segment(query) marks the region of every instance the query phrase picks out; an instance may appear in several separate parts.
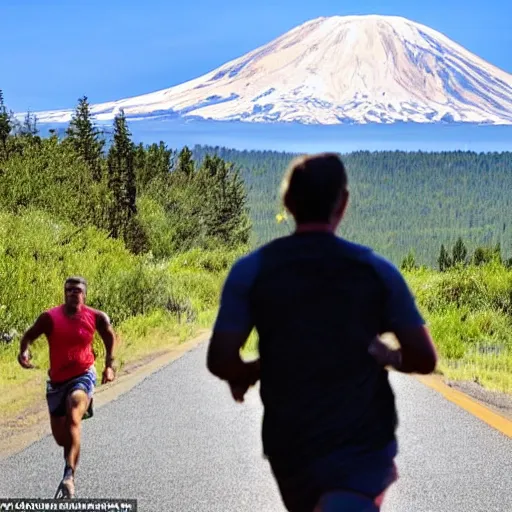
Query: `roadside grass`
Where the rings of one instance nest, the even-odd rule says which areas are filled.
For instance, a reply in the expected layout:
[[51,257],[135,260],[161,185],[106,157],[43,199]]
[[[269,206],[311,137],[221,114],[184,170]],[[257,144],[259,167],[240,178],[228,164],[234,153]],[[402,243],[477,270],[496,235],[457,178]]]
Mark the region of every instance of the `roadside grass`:
[[[478,266],[461,266],[442,272],[422,268],[406,272],[405,276],[416,298],[417,303],[431,330],[440,356],[438,372],[449,379],[475,382],[490,390],[512,393],[512,271],[496,262]],[[118,336],[116,353],[119,375],[128,366],[157,356],[193,337],[202,329],[210,330],[213,326],[224,280],[233,261],[244,252],[240,249],[231,253],[216,251],[207,252],[194,250],[153,266],[139,277],[136,285],[125,276],[125,282],[130,282],[147,297],[143,313],[128,315],[113,324]],[[4,417],[20,417],[36,403],[44,399],[48,351],[46,339],[41,338],[32,346],[33,361],[39,368],[29,371],[22,369],[16,361],[19,344],[19,336],[12,343],[0,345],[0,409]],[[258,335],[253,331],[242,351],[242,357],[248,361],[258,356]],[[103,369],[104,346],[97,336],[94,345],[97,357],[96,368],[100,377]],[[133,306],[114,296],[110,302],[119,310],[126,310]],[[157,285],[157,277],[165,276],[164,287]]]
[[[128,285],[124,295],[115,287],[109,295],[105,289],[92,295],[92,307],[100,307],[110,316],[109,303],[117,310],[112,323],[117,336],[116,355],[118,372],[121,376],[126,367],[157,356],[174,348],[185,341],[194,337],[201,331],[212,327],[223,281],[232,262],[243,250],[230,252],[194,250],[167,261],[156,264],[138,261],[134,258],[118,271],[123,282]],[[16,360],[21,335],[30,323],[27,314],[21,330],[18,326],[18,335],[9,343],[0,343],[0,408],[3,418],[20,417],[32,407],[44,400],[48,363],[48,346],[45,336],[38,339],[30,348],[36,369],[24,370]],[[62,276],[46,286],[51,289],[43,291],[49,298],[39,311],[35,307],[31,308],[31,322],[45,308],[58,302]],[[102,340],[96,334],[94,344],[98,377],[101,380],[105,351]],[[23,300],[31,302],[31,297],[18,296],[11,310],[22,311]],[[84,274],[89,275],[100,271],[92,267],[88,273],[86,268]],[[116,277],[111,275],[108,284],[114,283]],[[140,265],[129,268],[132,261]],[[142,312],[130,315],[129,310]],[[134,304],[133,299],[140,300],[140,304]],[[58,290],[51,293],[52,286]],[[126,312],[122,316],[119,311]]]
[[444,272],[422,269],[407,272],[405,275],[417,299],[417,303],[431,330],[440,358],[438,370],[444,377],[453,380],[462,380],[475,382],[490,390],[512,393],[512,269],[506,268],[497,261],[479,266],[470,265],[454,267]]

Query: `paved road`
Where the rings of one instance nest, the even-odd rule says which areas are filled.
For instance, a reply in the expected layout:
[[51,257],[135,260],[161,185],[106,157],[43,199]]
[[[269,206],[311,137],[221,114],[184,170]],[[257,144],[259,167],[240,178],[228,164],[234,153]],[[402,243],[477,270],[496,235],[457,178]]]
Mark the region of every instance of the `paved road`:
[[[77,477],[77,491],[80,497],[103,498],[138,498],[140,511],[221,512],[279,512],[284,510],[267,464],[262,457],[260,439],[261,407],[257,391],[251,390],[244,405],[233,403],[226,386],[205,371],[205,344],[201,346],[162,369],[116,400],[96,410],[96,417],[83,423],[83,447],[81,463]],[[512,512],[512,441],[408,376],[393,375],[392,380],[397,395],[401,422],[400,431],[401,453],[397,462],[402,476],[390,493],[383,512]],[[48,436],[15,456],[0,462],[0,497],[52,497],[62,474],[63,465],[62,454]]]

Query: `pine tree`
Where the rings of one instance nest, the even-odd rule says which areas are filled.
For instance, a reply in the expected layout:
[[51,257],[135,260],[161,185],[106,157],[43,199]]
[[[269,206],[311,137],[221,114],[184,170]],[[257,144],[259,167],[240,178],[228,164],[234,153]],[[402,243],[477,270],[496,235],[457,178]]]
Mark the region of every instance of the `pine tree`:
[[233,164],[226,162],[217,155],[211,156],[207,154],[198,172],[199,196],[201,198],[207,238],[215,240],[225,246],[234,246],[248,243],[251,227],[247,206],[247,196],[243,182],[238,171],[234,169]]
[[446,271],[446,270],[452,266],[452,262],[448,253],[443,243],[440,250],[440,254],[438,258],[438,262],[439,270],[442,272]]
[[501,248],[501,244],[499,241],[494,248],[493,253],[494,258],[499,262],[502,263],[503,259],[502,258]]
[[113,203],[110,216],[110,225],[111,235],[116,238],[125,237],[129,225],[132,217],[136,214],[136,188],[134,168],[134,146],[130,138],[131,135],[127,125],[123,109],[121,113],[114,118],[114,126],[113,143],[110,147],[107,160],[108,172],[108,182],[113,198]]
[[142,253],[148,250],[149,246],[148,238],[137,215],[137,191],[135,169],[136,148],[131,139],[131,134],[129,130],[123,109],[115,118],[114,125],[113,143],[109,150],[107,161],[109,187],[113,197],[109,218],[111,235],[117,238],[123,238],[128,249],[136,254]]
[[164,142],[161,141],[159,144],[154,143],[146,147],[141,142],[135,149],[134,165],[136,178],[137,190],[139,194],[145,192],[151,184],[155,184],[155,180],[159,180],[156,186],[165,186],[169,184],[165,180],[170,177],[172,165],[173,151],[167,148]]
[[486,262],[489,261],[489,257],[488,252],[484,247],[477,247],[474,252],[473,259],[473,264],[479,266],[477,265],[481,265]]
[[466,247],[460,236],[456,242],[452,250],[452,257],[453,265],[460,264],[466,264],[467,251]]
[[409,271],[417,268],[417,264],[416,264],[414,252],[411,250],[402,261],[400,266],[401,270]]
[[11,132],[12,127],[11,118],[4,103],[3,91],[0,89],[0,159],[2,156],[7,157],[7,141],[9,136]]
[[36,137],[38,133],[37,122],[37,117],[29,111],[28,111],[25,116],[24,120],[19,129],[19,134],[24,137],[31,138]]
[[142,142],[134,148],[134,167],[135,171],[136,179],[137,190],[140,192],[145,189],[149,181],[147,174],[147,152]]
[[99,130],[93,126],[91,117],[90,108],[87,97],[84,96],[78,100],[78,104],[66,132],[68,140],[72,145],[79,156],[85,161],[91,172],[92,178],[97,182],[101,181],[102,177],[102,169],[101,165],[104,142],[100,136]]
[[173,152],[166,147],[165,143],[161,141],[159,144],[154,143],[147,148],[147,182],[151,181],[156,178],[168,176],[171,170],[172,165],[171,161]]
[[179,175],[183,175],[188,178],[192,176],[195,170],[195,166],[192,153],[188,147],[184,146],[178,155],[178,159],[175,171]]

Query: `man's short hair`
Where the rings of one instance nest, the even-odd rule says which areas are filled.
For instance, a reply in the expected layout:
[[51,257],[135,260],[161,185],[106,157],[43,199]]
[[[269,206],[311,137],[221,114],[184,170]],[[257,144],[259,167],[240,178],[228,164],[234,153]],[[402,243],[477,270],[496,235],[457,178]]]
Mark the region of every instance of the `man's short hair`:
[[328,222],[338,202],[343,191],[346,191],[348,182],[345,167],[339,156],[335,153],[322,153],[317,155],[304,156],[294,159],[291,163],[284,177],[281,188],[282,199],[285,206],[294,217],[297,223],[316,222]]
[[64,284],[65,287],[68,284],[82,284],[87,292],[87,283],[86,279],[80,276],[72,276],[67,278]]

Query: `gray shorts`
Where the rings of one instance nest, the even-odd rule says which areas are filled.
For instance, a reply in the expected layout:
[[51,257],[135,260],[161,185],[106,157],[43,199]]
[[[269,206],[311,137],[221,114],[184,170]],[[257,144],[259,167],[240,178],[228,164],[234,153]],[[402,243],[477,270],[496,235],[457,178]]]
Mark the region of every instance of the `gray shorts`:
[[93,365],[87,372],[61,383],[53,383],[49,380],[47,381],[46,396],[50,415],[56,417],[61,417],[66,415],[66,400],[70,393],[76,390],[84,390],[90,399],[89,407],[84,416],[85,419],[93,415],[92,399],[96,382],[96,372]]

